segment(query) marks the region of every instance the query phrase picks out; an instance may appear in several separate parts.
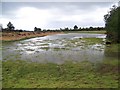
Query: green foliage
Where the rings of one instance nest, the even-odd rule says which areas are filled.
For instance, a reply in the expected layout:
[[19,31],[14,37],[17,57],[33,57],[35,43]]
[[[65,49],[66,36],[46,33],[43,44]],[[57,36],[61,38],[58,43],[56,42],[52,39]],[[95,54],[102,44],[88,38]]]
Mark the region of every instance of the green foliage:
[[119,31],[120,27],[119,29],[120,25],[120,19],[119,21],[120,15],[120,7],[116,7],[115,4],[111,9],[108,14],[104,15],[105,22],[105,24],[106,22],[105,27],[107,31],[107,39],[111,41],[111,42],[120,43],[120,38],[119,40],[120,36],[120,29]]

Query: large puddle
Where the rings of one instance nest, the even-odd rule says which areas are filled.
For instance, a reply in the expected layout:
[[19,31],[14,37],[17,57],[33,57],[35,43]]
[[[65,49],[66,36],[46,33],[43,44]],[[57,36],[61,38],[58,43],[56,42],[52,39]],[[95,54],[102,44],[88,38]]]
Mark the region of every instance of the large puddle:
[[[105,47],[104,42],[106,35],[104,34],[87,34],[83,33],[79,34],[75,33],[71,33],[67,34],[62,34],[47,36],[35,38],[30,39],[26,40],[13,42],[3,43],[3,50],[2,52],[3,56],[3,60],[25,60],[29,61],[40,62],[45,63],[43,62],[58,63],[63,63],[66,61],[82,61],[86,60],[88,61],[95,62],[102,61],[105,57],[104,53],[105,51]],[[83,38],[102,38],[103,40],[103,42],[97,43],[88,42]]]

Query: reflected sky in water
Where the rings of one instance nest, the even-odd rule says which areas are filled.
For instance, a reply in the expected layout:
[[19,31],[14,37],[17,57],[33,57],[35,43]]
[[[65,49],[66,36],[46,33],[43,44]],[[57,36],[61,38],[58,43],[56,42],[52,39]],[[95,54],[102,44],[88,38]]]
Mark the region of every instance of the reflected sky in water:
[[106,35],[104,34],[87,34],[83,33],[79,34],[75,33],[71,33],[69,34],[63,34],[53,35],[42,37],[34,38],[21,41],[17,41],[12,43],[6,44],[3,47],[3,60],[24,60],[38,62],[44,63],[45,62],[59,63],[63,63],[66,61],[75,61],[75,62],[87,60],[93,62],[97,62],[102,61],[105,57],[104,53],[105,49],[105,45],[104,42],[100,43],[90,44],[83,39],[81,38],[101,38],[105,39]]

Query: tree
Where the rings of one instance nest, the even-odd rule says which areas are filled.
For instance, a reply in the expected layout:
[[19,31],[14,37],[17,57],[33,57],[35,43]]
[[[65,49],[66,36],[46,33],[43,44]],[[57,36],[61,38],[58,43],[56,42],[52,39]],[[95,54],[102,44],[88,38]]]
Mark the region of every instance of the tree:
[[11,22],[10,21],[7,25],[7,29],[10,30],[14,30],[15,28]]
[[39,28],[35,27],[34,30],[36,32],[41,32],[41,28]]
[[36,28],[35,26],[34,31],[37,31],[37,27]]
[[78,28],[78,26],[76,24],[74,27],[74,30],[77,30]]
[[41,28],[38,28],[38,31],[41,32]]
[[120,43],[120,38],[119,40],[120,36],[120,20],[117,19],[120,18],[120,6],[118,7],[117,7],[114,5],[110,10],[108,13],[109,14],[104,15],[105,24],[105,28],[107,32],[107,40],[108,40],[114,43]]
[[89,30],[93,30],[94,29],[91,25],[91,27],[89,27]]
[[2,28],[2,24],[0,24],[0,31],[2,31],[3,27]]
[[81,31],[82,30],[80,26],[78,30]]
[[66,29],[65,27],[65,31],[68,31],[69,30],[68,26]]

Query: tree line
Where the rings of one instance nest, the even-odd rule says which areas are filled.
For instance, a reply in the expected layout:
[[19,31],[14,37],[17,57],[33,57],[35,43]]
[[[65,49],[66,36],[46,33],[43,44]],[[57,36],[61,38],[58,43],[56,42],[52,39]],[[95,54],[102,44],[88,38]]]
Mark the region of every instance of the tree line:
[[[95,31],[104,30],[104,27],[93,27],[83,28],[79,27],[76,25],[74,25],[73,29],[66,27],[67,28],[62,28],[54,30],[48,29],[43,29],[36,27],[34,27],[34,32],[54,32],[67,31]],[[17,29],[15,30],[15,26],[10,22],[7,24],[7,28],[2,28],[2,25],[1,28],[3,32],[7,31],[18,31],[20,32],[27,31],[29,30],[24,30],[20,29],[20,30]]]

